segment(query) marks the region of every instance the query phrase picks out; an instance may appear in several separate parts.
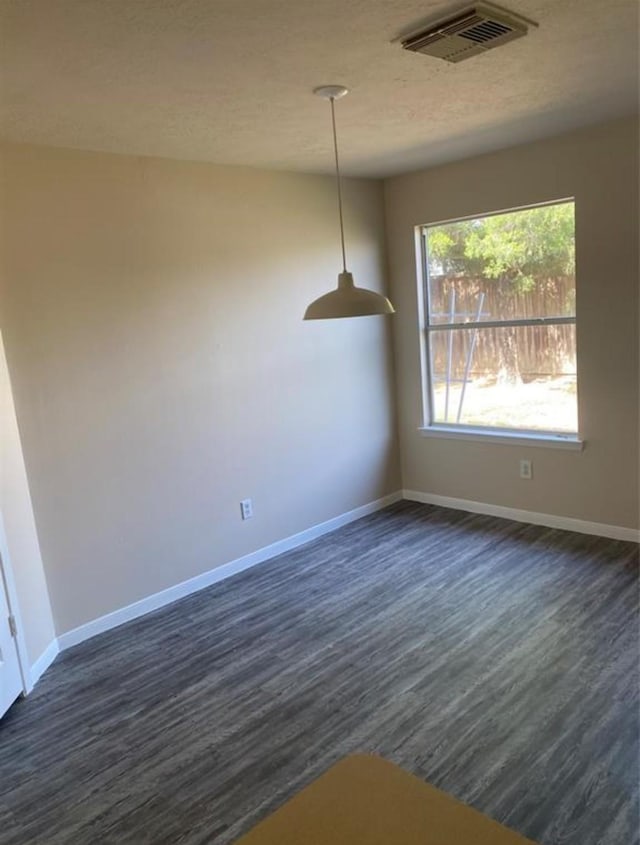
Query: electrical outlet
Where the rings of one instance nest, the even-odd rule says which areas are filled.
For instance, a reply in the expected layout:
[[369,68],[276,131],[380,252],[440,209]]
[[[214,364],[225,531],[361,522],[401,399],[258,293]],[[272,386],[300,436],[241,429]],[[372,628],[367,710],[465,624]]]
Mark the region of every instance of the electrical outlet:
[[252,503],[252,499],[245,499],[240,502],[241,514],[243,520],[249,519],[253,516]]
[[520,459],[520,479],[531,480],[532,478],[532,461],[527,459]]

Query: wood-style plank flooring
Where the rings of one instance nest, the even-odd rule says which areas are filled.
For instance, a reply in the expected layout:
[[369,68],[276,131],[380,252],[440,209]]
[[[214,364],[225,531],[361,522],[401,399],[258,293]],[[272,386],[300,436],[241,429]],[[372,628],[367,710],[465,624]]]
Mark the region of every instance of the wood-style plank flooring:
[[17,702],[0,724],[0,844],[5,845],[76,843],[228,844],[347,753],[377,753],[544,845],[638,845],[638,698],[639,674],[637,545],[405,502],[391,507],[162,610],[77,646],[60,656],[28,699]]

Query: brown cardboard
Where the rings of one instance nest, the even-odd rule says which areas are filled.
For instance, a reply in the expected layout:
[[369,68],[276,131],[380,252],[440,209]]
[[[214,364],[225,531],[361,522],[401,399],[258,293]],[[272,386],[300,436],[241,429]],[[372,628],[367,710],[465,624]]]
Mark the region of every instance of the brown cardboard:
[[238,841],[235,845],[535,845],[528,840],[383,759],[374,756],[354,755],[341,761]]

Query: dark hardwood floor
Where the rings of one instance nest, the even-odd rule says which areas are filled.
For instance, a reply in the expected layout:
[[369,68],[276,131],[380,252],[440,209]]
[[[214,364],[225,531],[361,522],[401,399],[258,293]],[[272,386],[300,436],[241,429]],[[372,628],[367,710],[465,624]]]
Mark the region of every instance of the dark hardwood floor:
[[88,641],[61,655],[27,700],[17,702],[0,724],[0,844],[39,843],[216,843],[229,843],[346,754],[357,751],[378,753],[543,845],[638,845],[638,698],[639,676],[638,607],[638,546],[406,502],[394,506],[162,610]]

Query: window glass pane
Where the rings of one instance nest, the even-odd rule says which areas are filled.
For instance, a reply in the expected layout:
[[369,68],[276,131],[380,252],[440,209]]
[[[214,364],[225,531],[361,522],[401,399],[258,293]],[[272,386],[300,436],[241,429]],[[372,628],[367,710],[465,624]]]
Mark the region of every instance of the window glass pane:
[[429,332],[429,342],[432,370],[432,422],[440,424],[458,424],[567,433],[577,433],[577,415],[575,325],[554,325],[548,326],[466,329]]
[[575,316],[575,247],[574,202],[555,204],[427,227],[425,233],[427,255],[430,320],[432,324],[481,320],[506,320],[564,316]]

